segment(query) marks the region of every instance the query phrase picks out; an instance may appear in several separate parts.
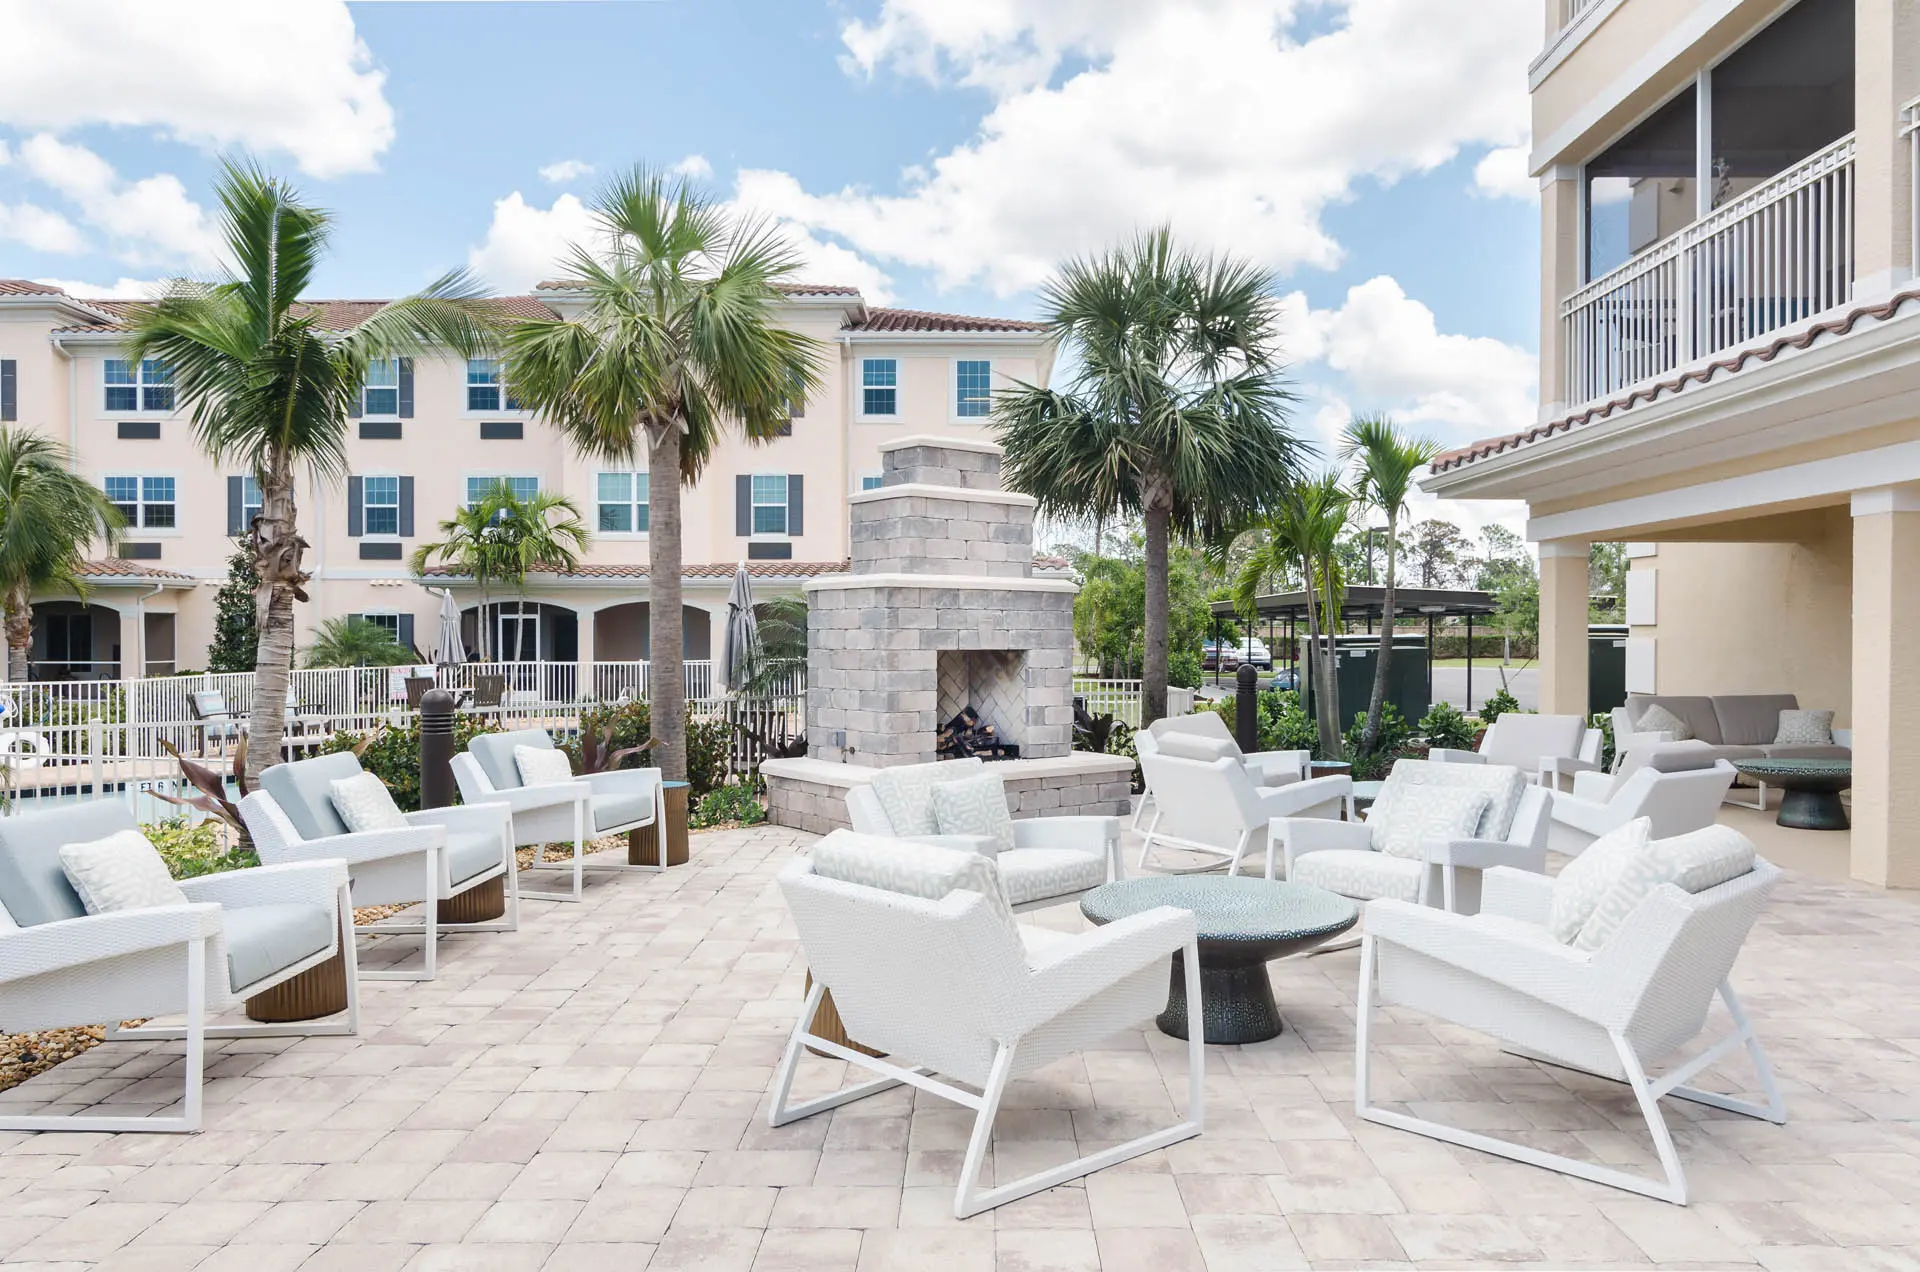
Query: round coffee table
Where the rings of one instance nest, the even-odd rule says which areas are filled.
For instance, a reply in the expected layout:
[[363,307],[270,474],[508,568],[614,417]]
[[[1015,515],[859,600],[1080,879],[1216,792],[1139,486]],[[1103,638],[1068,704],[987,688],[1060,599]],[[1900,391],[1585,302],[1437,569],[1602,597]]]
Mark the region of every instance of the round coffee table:
[[[1108,883],[1089,892],[1081,899],[1081,912],[1095,924],[1103,924],[1164,905],[1192,911],[1197,918],[1204,1039],[1207,1043],[1234,1044],[1264,1041],[1283,1031],[1265,964],[1272,959],[1310,949],[1355,925],[1360,914],[1354,903],[1331,892],[1305,885],[1243,877],[1189,875],[1148,877]],[[1162,1032],[1181,1039],[1188,1037],[1188,1015],[1182,954],[1173,959],[1168,1005],[1156,1020]]]
[[1764,783],[1780,787],[1784,791],[1776,824],[1786,827],[1815,830],[1846,830],[1851,825],[1839,793],[1851,786],[1851,765],[1848,759],[1783,759],[1737,760],[1734,765],[1737,771]]

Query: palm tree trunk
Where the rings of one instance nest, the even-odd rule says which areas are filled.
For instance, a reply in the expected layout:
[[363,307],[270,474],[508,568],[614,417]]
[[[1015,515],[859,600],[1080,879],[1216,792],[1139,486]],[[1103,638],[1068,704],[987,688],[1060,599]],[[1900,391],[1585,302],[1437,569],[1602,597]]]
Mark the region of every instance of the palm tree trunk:
[[285,721],[285,699],[294,650],[294,602],[307,599],[304,586],[309,577],[302,568],[305,541],[299,536],[291,465],[285,456],[277,456],[263,483],[263,506],[255,531],[256,564],[267,598],[260,630],[245,771],[248,787],[255,790],[263,770],[280,761]]
[[1332,678],[1328,673],[1332,658],[1321,642],[1317,588],[1310,555],[1303,554],[1301,558],[1309,640],[1308,675],[1313,688],[1314,713],[1323,758],[1336,759],[1340,756],[1340,738]]
[[33,626],[30,593],[26,586],[20,586],[7,598],[5,622],[8,646],[8,680],[13,683],[26,682],[30,676],[30,654]]
[[1377,748],[1388,687],[1395,629],[1396,552],[1397,510],[1389,509],[1383,597],[1383,617],[1375,672],[1363,735],[1363,749],[1370,754]]
[[1141,476],[1145,536],[1144,661],[1142,672],[1142,699],[1141,728],[1167,716],[1169,664],[1169,597],[1168,564],[1172,492],[1165,476],[1148,471]]
[[666,780],[687,779],[686,709],[683,652],[683,559],[681,488],[681,436],[677,418],[656,430],[649,430],[649,662],[650,725],[655,742],[651,762],[661,769]]

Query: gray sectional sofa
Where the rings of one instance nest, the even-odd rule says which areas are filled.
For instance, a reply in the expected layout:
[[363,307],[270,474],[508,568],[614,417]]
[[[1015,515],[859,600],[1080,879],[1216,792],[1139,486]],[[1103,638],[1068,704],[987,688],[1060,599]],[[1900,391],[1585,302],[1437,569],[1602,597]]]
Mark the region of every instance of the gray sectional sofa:
[[[1795,694],[1757,694],[1701,696],[1663,695],[1632,695],[1616,713],[1616,740],[1622,735],[1620,716],[1624,714],[1629,736],[1637,733],[1640,717],[1656,703],[1683,721],[1697,739],[1713,748],[1717,759],[1723,758],[1733,762],[1760,758],[1851,759],[1849,730],[1837,730],[1835,745],[1775,745],[1780,711],[1800,709]],[[1680,740],[1660,733],[1647,741],[1671,741]]]

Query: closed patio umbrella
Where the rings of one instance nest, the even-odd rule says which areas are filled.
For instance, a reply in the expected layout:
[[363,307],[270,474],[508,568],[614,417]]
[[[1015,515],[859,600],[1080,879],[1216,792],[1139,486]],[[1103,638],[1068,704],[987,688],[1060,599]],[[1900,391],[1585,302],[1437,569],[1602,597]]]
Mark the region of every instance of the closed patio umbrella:
[[462,636],[460,610],[449,588],[440,592],[442,599],[439,614],[439,627],[433,660],[440,665],[457,665],[465,662],[465,649]]
[[726,688],[736,693],[745,687],[757,657],[758,633],[747,566],[742,561],[738,566],[729,592],[727,616],[723,638],[721,670]]

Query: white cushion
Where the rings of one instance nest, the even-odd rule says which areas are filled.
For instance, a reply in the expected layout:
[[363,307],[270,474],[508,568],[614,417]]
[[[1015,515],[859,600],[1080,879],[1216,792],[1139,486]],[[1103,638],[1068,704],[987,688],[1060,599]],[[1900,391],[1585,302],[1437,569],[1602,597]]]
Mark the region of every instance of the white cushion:
[[1372,809],[1369,820],[1387,815],[1402,791],[1415,787],[1440,786],[1486,791],[1490,799],[1472,837],[1489,840],[1507,839],[1518,806],[1528,787],[1527,774],[1517,767],[1499,764],[1464,764],[1404,759],[1397,761]]
[[1656,703],[1646,708],[1635,725],[1636,732],[1668,732],[1674,741],[1690,740],[1696,735],[1685,721],[1662,705]]
[[351,833],[405,828],[408,824],[384,782],[373,772],[361,772],[350,777],[329,782],[329,795],[335,809]]
[[994,863],[1007,899],[1015,906],[1085,891],[1107,883],[1107,866],[1103,858],[1081,850],[1054,848],[1024,848],[1003,853]]
[[1239,748],[1230,740],[1183,732],[1170,732],[1158,739],[1159,750],[1165,755],[1204,762],[1210,762],[1240,754]]
[[1014,848],[1014,826],[1008,807],[1003,779],[994,772],[985,772],[957,781],[934,783],[930,791],[937,833],[983,836],[991,838],[1002,852]]
[[569,782],[574,780],[571,764],[565,752],[555,748],[516,745],[513,749],[515,766],[522,783],[529,786]]
[[1014,918],[993,862],[983,855],[962,850],[836,829],[813,846],[810,856],[816,876],[936,901],[956,890],[977,892],[986,897],[990,908],[1017,937]]
[[1662,884],[1671,883],[1690,893],[1699,893],[1751,871],[1756,855],[1751,841],[1730,827],[1714,825],[1680,836],[1650,842],[1630,859],[1573,942],[1576,949],[1594,950],[1604,946],[1644,899]]
[[63,845],[57,850],[61,866],[89,914],[188,904],[188,898],[171,877],[158,851],[141,832],[127,828],[101,839]]
[[1287,881],[1317,887],[1359,900],[1390,898],[1415,903],[1419,901],[1421,877],[1429,869],[1424,863],[1373,851],[1340,849],[1316,851],[1296,858]]
[[1569,863],[1554,880],[1551,909],[1548,927],[1554,938],[1564,944],[1571,944],[1633,858],[1645,848],[1650,838],[1651,819],[1643,817],[1635,819],[1597,839]]
[[1428,785],[1402,789],[1384,816],[1369,815],[1368,822],[1374,851],[1411,860],[1425,860],[1425,844],[1434,840],[1449,841],[1474,838],[1489,802],[1489,792],[1469,787]]
[[1833,744],[1832,722],[1835,712],[1830,710],[1782,709],[1779,714],[1778,730],[1772,744],[1783,746],[1813,745],[1826,746]]
[[872,776],[870,787],[886,813],[893,832],[900,836],[916,836],[938,833],[931,803],[931,788],[935,783],[955,781],[973,774],[985,766],[979,758],[970,758],[880,769]]

